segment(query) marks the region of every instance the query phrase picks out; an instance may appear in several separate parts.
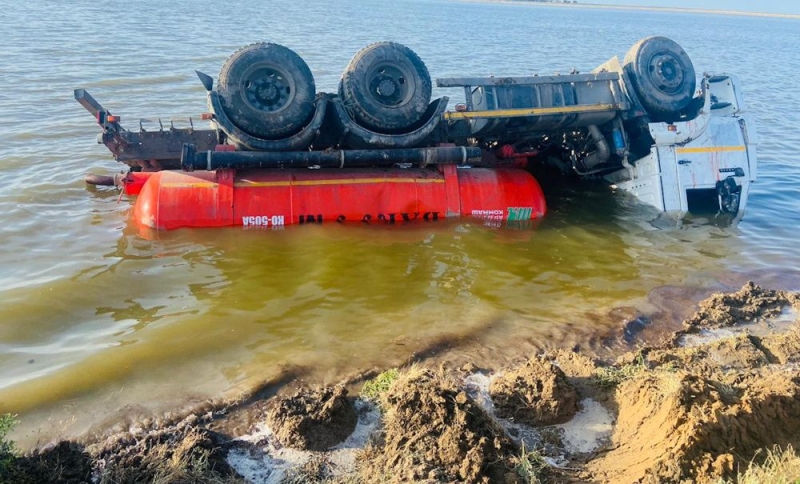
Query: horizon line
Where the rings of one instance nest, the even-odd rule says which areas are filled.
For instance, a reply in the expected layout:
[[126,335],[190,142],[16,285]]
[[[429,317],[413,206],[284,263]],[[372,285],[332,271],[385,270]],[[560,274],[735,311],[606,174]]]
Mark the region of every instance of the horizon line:
[[780,18],[800,20],[800,14],[757,12],[753,12],[738,10],[727,10],[700,8],[682,7],[668,7],[652,6],[630,5],[614,5],[598,3],[566,3],[537,0],[509,0],[515,2],[522,2],[560,7],[584,7],[597,9],[620,10],[653,11],[680,13],[691,13],[714,14],[737,16],[744,16],[768,18]]

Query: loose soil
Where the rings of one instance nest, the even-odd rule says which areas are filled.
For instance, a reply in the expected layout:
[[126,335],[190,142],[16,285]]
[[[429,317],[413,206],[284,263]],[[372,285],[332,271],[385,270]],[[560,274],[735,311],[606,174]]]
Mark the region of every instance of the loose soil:
[[120,433],[104,441],[85,447],[76,443],[63,441],[54,446],[14,460],[9,467],[7,475],[0,474],[0,481],[4,484],[37,484],[48,483],[71,484],[130,484],[150,482],[189,482],[197,484],[242,484],[226,461],[221,439],[199,426],[198,417],[189,417],[180,423],[153,430]]
[[754,342],[770,362],[786,365],[792,363],[800,363],[800,327],[796,326],[786,333],[765,338],[754,338]]
[[720,478],[731,477],[736,469],[745,467],[761,449],[792,444],[796,449],[800,440],[800,372],[775,366],[725,374],[711,361],[708,367],[657,367],[621,384],[614,395],[619,411],[610,450],[589,463],[587,467],[593,478],[606,482],[713,482]]
[[273,430],[279,441],[285,446],[301,450],[324,451],[346,439],[354,430],[358,419],[354,406],[346,397],[348,392],[343,386],[332,388],[325,388],[318,390],[301,390],[289,397],[277,398],[267,411],[266,422]]
[[[800,328],[796,323],[787,333],[762,336],[743,334],[692,347],[675,347],[647,348],[620,357],[618,367],[625,368],[638,358],[645,368],[619,385],[612,397],[619,413],[610,448],[586,464],[587,476],[603,482],[710,482],[732,477],[737,469],[743,469],[766,448],[800,444],[800,371],[796,365],[800,354]],[[700,303],[700,310],[684,323],[688,332],[755,321],[780,315],[785,306],[797,306],[798,294],[765,290],[749,281],[740,291],[728,294],[715,294]]]
[[535,427],[564,423],[574,416],[578,408],[578,396],[575,390],[567,381],[564,372],[550,361],[540,357],[534,357],[518,369],[508,371],[491,383],[490,390],[491,397],[498,416]]
[[92,458],[80,445],[70,442],[61,442],[51,448],[43,449],[32,454],[15,460],[5,474],[0,467],[0,482],[5,483],[28,484],[35,484],[55,482],[66,484],[81,484],[90,482],[92,474]]
[[511,473],[510,458],[515,451],[506,435],[475,402],[471,400],[455,381],[445,373],[422,369],[412,369],[400,377],[382,398],[384,412],[384,428],[381,442],[367,449],[362,472],[366,482],[453,482],[476,483],[505,482]]
[[124,434],[88,448],[95,461],[95,467],[102,476],[101,483],[175,482],[217,483],[235,475],[226,462],[222,438],[198,426],[197,418],[190,417],[176,425],[139,434]]
[[800,295],[784,291],[766,290],[749,280],[740,290],[730,293],[716,293],[700,303],[700,309],[690,318],[683,322],[688,331],[694,332],[704,329],[725,327],[748,322],[753,322],[768,318],[773,318],[781,314],[785,307],[792,306],[796,309],[800,309]]

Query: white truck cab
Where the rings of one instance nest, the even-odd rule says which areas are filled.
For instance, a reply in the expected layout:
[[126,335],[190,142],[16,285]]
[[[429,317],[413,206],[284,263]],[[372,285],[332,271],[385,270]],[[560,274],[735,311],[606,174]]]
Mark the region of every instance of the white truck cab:
[[736,221],[743,216],[751,183],[755,181],[757,175],[756,132],[752,122],[748,119],[738,80],[734,75],[706,75],[702,80],[698,97],[703,100],[702,107],[696,117],[688,121],[669,123],[649,123],[649,130],[654,142],[648,155],[628,163],[625,168],[605,176],[620,189],[630,193],[643,202],[665,212],[681,217],[691,210],[693,205],[714,199],[718,202],[720,211],[733,214]]

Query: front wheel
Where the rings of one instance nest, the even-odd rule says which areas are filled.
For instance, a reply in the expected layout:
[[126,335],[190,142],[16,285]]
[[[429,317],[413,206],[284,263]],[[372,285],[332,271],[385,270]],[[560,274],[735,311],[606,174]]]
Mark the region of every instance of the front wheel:
[[624,61],[624,68],[644,108],[656,119],[674,121],[689,106],[696,88],[696,76],[693,64],[683,48],[671,39],[656,36],[643,39],[633,46],[626,55]]

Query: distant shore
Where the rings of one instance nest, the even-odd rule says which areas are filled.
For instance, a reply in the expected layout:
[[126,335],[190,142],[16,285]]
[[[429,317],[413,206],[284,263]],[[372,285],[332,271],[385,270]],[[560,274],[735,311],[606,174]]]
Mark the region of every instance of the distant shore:
[[[566,3],[545,2],[534,0],[499,0],[503,2],[518,3],[527,3],[535,5],[569,8],[586,8],[608,10],[641,11],[645,11],[675,13],[693,13],[749,17],[772,18],[779,18],[800,20],[800,14],[786,14],[729,10],[703,9],[672,7],[638,6],[616,5],[597,4],[579,3],[578,4]],[[491,2],[494,0],[487,0]]]

